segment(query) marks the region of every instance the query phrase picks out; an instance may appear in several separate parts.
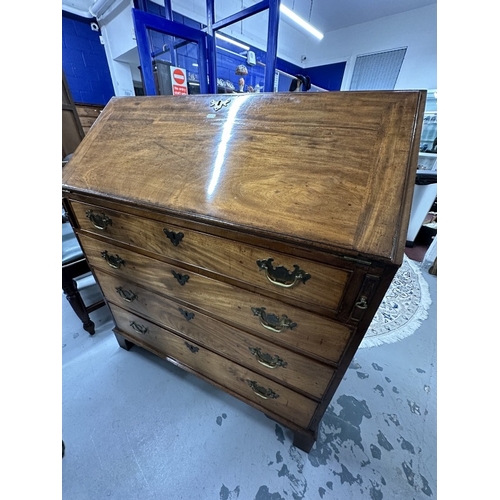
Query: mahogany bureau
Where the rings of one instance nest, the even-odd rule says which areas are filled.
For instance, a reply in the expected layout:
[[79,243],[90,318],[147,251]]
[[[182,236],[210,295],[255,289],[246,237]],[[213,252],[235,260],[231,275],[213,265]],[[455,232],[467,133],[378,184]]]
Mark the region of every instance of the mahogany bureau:
[[369,91],[361,92],[281,93],[133,97],[112,98],[63,170],[63,201],[74,229],[113,316],[118,344],[127,350],[136,344],[204,379],[258,409],[294,432],[294,444],[308,453],[316,440],[321,419],[402,261],[417,164],[425,91]]

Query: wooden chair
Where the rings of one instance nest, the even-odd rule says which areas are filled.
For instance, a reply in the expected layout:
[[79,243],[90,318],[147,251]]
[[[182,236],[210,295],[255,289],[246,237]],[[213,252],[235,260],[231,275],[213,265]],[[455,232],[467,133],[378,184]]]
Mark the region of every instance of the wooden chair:
[[[101,295],[100,299],[89,304],[85,303],[80,292],[79,283],[95,284],[89,267],[78,241],[68,220],[66,215],[63,211],[62,230],[62,288],[65,295],[72,308],[82,322],[84,329],[92,336],[95,332],[95,324],[90,318],[89,314],[106,304]],[[86,277],[90,278],[87,280],[79,280]]]
[[[87,262],[63,208],[62,231],[62,285],[63,291],[72,308],[83,323],[83,328],[92,336],[95,332],[95,324],[90,318],[90,313],[105,305],[101,293],[99,299],[88,304],[84,301],[80,292],[84,286],[96,285]],[[85,136],[85,132],[80,120],[77,108],[72,98],[65,76],[63,71],[62,80],[62,168],[70,160],[74,152]],[[98,111],[94,110],[93,120],[98,116]],[[87,126],[89,129],[92,123],[87,121]]]

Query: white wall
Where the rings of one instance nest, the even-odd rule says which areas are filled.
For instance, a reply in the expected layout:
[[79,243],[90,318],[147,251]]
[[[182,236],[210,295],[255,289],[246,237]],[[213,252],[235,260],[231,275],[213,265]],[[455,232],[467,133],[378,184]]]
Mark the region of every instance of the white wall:
[[346,91],[349,87],[356,57],[363,54],[399,48],[408,47],[406,54],[395,88],[399,90],[406,89],[437,89],[437,19],[436,4],[400,14],[326,33],[321,42],[309,41],[305,53],[307,57],[306,63],[307,67],[311,67],[340,62],[347,61],[344,77],[341,89]]
[[[116,7],[107,14],[98,20],[104,42],[104,46],[112,80],[116,96],[131,96],[135,95],[133,79],[138,63],[137,47],[131,11],[133,4],[132,0],[119,0],[115,2]],[[133,64],[126,58],[132,54]]]

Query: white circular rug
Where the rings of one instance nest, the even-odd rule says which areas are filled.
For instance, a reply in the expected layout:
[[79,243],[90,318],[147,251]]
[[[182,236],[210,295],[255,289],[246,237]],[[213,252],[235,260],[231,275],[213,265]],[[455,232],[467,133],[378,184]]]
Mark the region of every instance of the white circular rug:
[[428,285],[423,276],[418,263],[410,259],[405,255],[403,261],[392,282],[360,345],[360,348],[372,347],[395,342],[413,334],[427,317],[429,307],[432,303]]

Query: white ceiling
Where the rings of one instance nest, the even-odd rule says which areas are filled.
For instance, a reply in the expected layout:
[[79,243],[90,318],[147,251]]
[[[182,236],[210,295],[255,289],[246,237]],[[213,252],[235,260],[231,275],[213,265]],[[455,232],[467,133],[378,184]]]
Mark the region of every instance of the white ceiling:
[[[282,0],[282,3],[293,10],[300,16],[324,33],[377,19],[383,17],[397,14],[437,3],[437,0]],[[87,13],[96,0],[62,0],[63,7],[68,6],[70,10],[82,13]],[[192,10],[205,9],[206,0],[173,0],[172,5],[174,11],[176,3],[180,1],[184,4],[196,5],[200,7]],[[259,0],[237,0],[238,9],[257,3]],[[225,4],[228,0],[215,0],[215,7],[216,13],[218,3],[224,1]],[[161,0],[152,0],[161,4]]]
[[322,32],[325,33],[361,23],[372,21],[379,18],[404,12],[436,3],[437,0],[283,0],[282,3],[288,7],[293,9],[296,13]]

